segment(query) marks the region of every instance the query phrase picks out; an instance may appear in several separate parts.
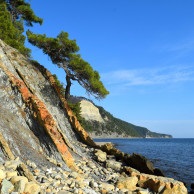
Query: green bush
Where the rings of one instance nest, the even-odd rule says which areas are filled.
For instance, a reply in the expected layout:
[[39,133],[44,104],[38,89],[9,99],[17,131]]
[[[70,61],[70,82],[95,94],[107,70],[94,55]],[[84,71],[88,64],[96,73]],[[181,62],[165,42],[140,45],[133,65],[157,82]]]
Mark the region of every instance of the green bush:
[[60,81],[55,73],[54,75],[53,73],[53,76],[57,85],[57,86],[60,90],[60,92],[64,97],[65,95],[65,91],[64,84],[61,82]]

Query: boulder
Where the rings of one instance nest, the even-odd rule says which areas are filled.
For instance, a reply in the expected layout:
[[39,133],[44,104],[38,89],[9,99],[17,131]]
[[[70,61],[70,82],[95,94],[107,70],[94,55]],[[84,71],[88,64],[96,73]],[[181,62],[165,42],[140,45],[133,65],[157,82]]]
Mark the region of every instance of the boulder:
[[24,189],[25,189],[26,181],[24,180],[19,180],[21,181],[17,181],[14,185],[14,189],[16,192],[23,193]]
[[117,184],[116,182],[116,186],[120,189],[124,189],[122,188],[127,189],[131,191],[132,191],[136,190],[136,186],[138,182],[138,178],[134,176],[132,177],[128,177],[120,176],[118,179]]
[[105,162],[107,158],[107,156],[106,152],[100,151],[102,150],[97,149],[95,153],[95,155],[98,161],[101,162]]
[[8,180],[15,176],[17,176],[17,171],[7,171],[6,174],[6,179],[8,179]]
[[138,186],[142,188],[147,188],[149,189],[153,192],[164,194],[171,194],[175,193],[180,194],[186,194],[188,193],[186,188],[184,184],[181,182],[175,180],[171,178],[164,177],[151,175],[140,173],[142,174],[137,175],[138,179]]
[[142,173],[150,174],[154,175],[156,173],[158,175],[163,176],[163,174],[159,169],[155,169],[153,163],[149,160],[143,156],[139,154],[134,153],[130,156],[129,156],[127,161],[126,161],[129,166],[131,166],[131,167],[136,169]]
[[22,181],[26,183],[28,182],[28,179],[26,177],[22,176],[15,176],[13,177],[12,177],[10,181],[11,181],[12,184],[14,184],[19,181]]
[[137,194],[150,194],[149,190],[148,189],[138,188],[137,190]]
[[116,171],[120,171],[121,169],[121,167],[122,163],[120,162],[118,162],[114,160],[107,160],[106,163],[106,168],[110,168]]
[[2,180],[6,177],[6,173],[2,170],[0,168],[0,182]]
[[100,146],[100,147],[102,150],[103,151],[110,155],[114,155],[117,160],[123,160],[124,158],[124,153],[119,150],[116,148],[115,148],[113,143],[107,143],[105,144]]
[[109,191],[113,191],[115,189],[114,185],[106,183],[101,183],[101,188],[106,190]]
[[18,160],[9,160],[11,161],[6,161],[4,165],[6,169],[10,170],[14,170],[15,171],[20,164],[22,162]]
[[39,185],[33,182],[30,182],[26,183],[25,187],[24,192],[32,194],[38,194],[39,193],[41,189]]
[[5,179],[4,179],[1,184],[1,188],[0,193],[3,194],[7,194],[11,192],[12,190],[13,192],[14,187],[12,183],[9,181]]

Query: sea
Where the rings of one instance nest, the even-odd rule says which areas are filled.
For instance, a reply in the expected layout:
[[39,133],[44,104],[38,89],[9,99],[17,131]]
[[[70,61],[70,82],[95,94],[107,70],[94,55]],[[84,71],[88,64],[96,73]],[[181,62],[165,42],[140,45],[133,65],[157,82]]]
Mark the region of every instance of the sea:
[[189,190],[191,183],[194,183],[194,138],[137,138],[132,138],[128,139],[122,138],[124,139],[94,139],[95,142],[111,142],[115,144],[118,149],[124,152],[129,154],[136,153],[141,154],[151,161],[153,162],[154,166],[162,170],[166,177],[174,178],[175,179],[184,182]]

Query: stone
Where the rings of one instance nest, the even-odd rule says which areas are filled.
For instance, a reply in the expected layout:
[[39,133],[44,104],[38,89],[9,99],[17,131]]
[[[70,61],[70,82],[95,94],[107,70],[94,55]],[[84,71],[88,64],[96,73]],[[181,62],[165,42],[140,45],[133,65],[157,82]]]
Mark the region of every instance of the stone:
[[7,194],[13,191],[14,187],[12,183],[9,181],[5,179],[4,179],[1,184],[1,192],[0,193],[3,194]]
[[95,155],[98,161],[101,162],[105,162],[107,158],[107,156],[106,152],[102,152],[104,151],[98,149],[97,151],[96,149]]
[[114,185],[106,183],[101,183],[101,185],[102,191],[104,189],[108,191],[114,191],[115,187]]
[[87,165],[89,168],[95,169],[96,167],[96,165],[92,162],[88,162]]
[[39,185],[33,182],[29,182],[27,183],[26,183],[25,187],[24,192],[32,194],[38,194],[39,193],[41,188],[40,187]]
[[33,162],[32,161],[31,166],[34,170],[35,169],[37,168],[36,164]]
[[33,175],[26,165],[24,163],[20,163],[18,167],[17,168],[17,172],[18,170],[19,174],[24,176],[28,178],[29,181],[35,181],[35,179]]
[[98,184],[92,180],[91,182],[90,180],[89,186],[92,188],[97,188],[98,186]]
[[19,180],[21,181],[17,181],[14,185],[14,190],[20,193],[23,193],[25,188],[25,186],[27,182],[23,180]]
[[22,176],[15,176],[10,179],[10,180],[12,184],[16,184],[15,183],[22,180],[23,182],[27,183],[28,181],[28,179],[26,177]]
[[60,180],[55,181],[53,183],[53,187],[59,187],[60,183],[61,184]]
[[165,176],[161,169],[157,168],[154,168],[154,175],[159,176],[163,176],[164,177]]
[[[137,194],[150,194],[149,190],[148,189],[138,188],[137,190]],[[160,192],[159,191],[159,193],[160,193]]]
[[107,168],[111,168],[116,171],[120,171],[121,169],[121,167],[122,163],[120,162],[118,162],[114,160],[107,160],[106,162],[106,166]]
[[114,156],[117,160],[123,160],[124,156],[124,153],[119,150],[116,148],[115,147],[113,143],[107,143],[105,144],[104,144],[100,147],[102,151],[106,152],[108,154],[112,156],[110,157]]
[[36,169],[38,168],[34,169],[34,172],[33,172],[35,176],[38,176],[40,173],[40,169]]
[[79,176],[77,172],[73,172],[68,176],[75,179]]
[[123,194],[133,194],[133,192],[128,190],[129,189],[122,188],[124,189],[120,189],[120,190],[122,193]]
[[125,166],[124,168],[123,166],[123,171],[128,175],[133,176],[135,176],[141,173],[137,170],[131,167]]
[[138,182],[138,178],[134,176],[135,177],[128,177],[120,176],[118,179],[117,184],[116,182],[116,186],[120,189],[124,189],[123,188],[133,191],[136,190],[136,186]]
[[62,191],[57,192],[57,194],[71,194],[73,193],[65,190],[60,190]]
[[141,172],[142,173],[150,174],[154,174],[154,167],[153,163],[143,156],[139,154],[134,153],[129,157],[128,158],[127,164],[133,168],[134,168]]
[[8,179],[8,180],[12,177],[17,176],[17,171],[7,171],[6,174],[6,179]]
[[59,180],[63,179],[61,178],[63,177],[59,174],[58,174],[54,176],[54,179]]
[[2,170],[0,168],[0,180],[2,180],[6,177],[6,173]]
[[171,178],[157,176],[145,174],[141,173],[142,174],[137,175],[138,179],[138,185],[143,188],[147,188],[157,193],[160,192],[163,194],[168,194],[175,193],[182,194],[186,194],[188,193],[186,188],[184,184],[181,182],[175,180]]
[[6,169],[10,170],[14,170],[15,171],[20,163],[22,162],[17,160],[16,161],[12,160],[10,161],[6,161],[4,165]]
[[5,167],[4,166],[0,164],[0,170],[5,170]]

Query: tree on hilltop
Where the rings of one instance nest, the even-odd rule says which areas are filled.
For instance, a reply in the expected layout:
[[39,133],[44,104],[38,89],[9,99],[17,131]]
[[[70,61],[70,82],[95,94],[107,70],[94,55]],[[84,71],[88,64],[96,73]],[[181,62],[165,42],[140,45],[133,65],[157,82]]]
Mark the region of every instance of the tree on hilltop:
[[30,49],[29,49],[24,46],[25,40],[25,36],[23,35],[24,29],[24,21],[27,26],[33,26],[33,23],[37,23],[42,24],[43,20],[35,15],[32,9],[31,8],[29,3],[27,3],[23,0],[0,0],[0,39],[1,39],[8,44],[13,47],[17,49],[23,54],[26,56],[30,56]]
[[55,38],[48,37],[44,34],[35,34],[28,30],[27,32],[28,41],[33,45],[38,47],[38,48],[42,49],[43,53],[48,55],[53,63],[64,70],[66,74],[66,79],[65,98],[68,99],[70,95],[71,80],[77,81],[87,92],[95,97],[95,98],[100,99],[104,98],[110,93],[106,89],[103,84],[100,80],[100,74],[92,68],[89,63],[82,59],[80,55],[78,54],[79,48],[75,40],[70,40],[67,32],[62,32]]

